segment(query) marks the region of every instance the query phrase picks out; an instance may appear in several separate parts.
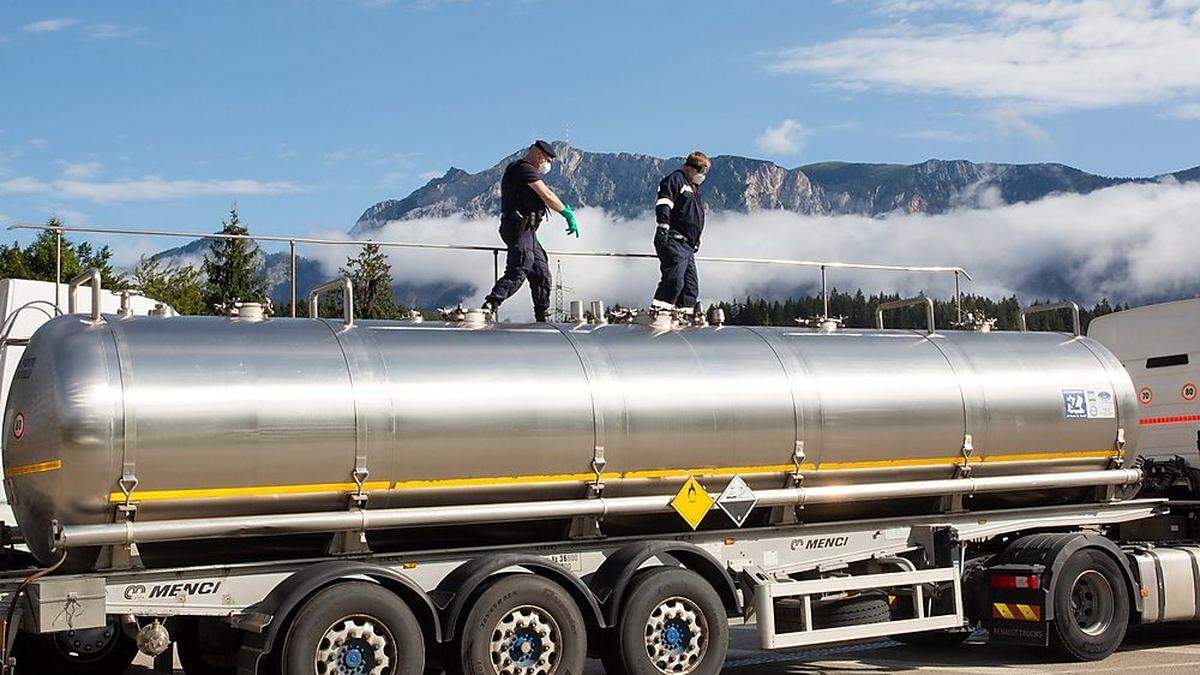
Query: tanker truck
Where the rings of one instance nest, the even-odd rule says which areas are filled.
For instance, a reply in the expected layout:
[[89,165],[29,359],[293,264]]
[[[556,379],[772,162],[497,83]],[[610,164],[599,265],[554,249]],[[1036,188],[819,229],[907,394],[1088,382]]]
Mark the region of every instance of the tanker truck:
[[[6,663],[18,673],[121,674],[138,649],[155,656],[176,650],[187,674],[579,674],[592,656],[611,673],[712,675],[724,667],[731,624],[753,623],[765,650],[879,637],[952,646],[984,627],[993,641],[1049,647],[1074,660],[1099,660],[1118,648],[1130,624],[1196,619],[1200,555],[1185,507],[1141,490],[1151,468],[1139,456],[1138,394],[1117,357],[1078,331],[1078,308],[1050,304],[1023,311],[1074,311],[1074,332],[992,331],[986,320],[943,331],[927,297],[880,305],[874,328],[727,326],[719,317],[628,314],[560,324],[496,323],[478,311],[457,312],[440,321],[357,321],[350,282],[342,278],[312,290],[309,319],[272,318],[250,303],[223,317],[70,313],[47,322],[29,339],[4,410],[5,488],[17,518],[0,579]],[[921,330],[885,329],[888,313],[914,307],[925,316]],[[316,317],[324,293],[341,293],[342,317]],[[88,283],[98,290],[96,275],[72,279],[70,300]]]

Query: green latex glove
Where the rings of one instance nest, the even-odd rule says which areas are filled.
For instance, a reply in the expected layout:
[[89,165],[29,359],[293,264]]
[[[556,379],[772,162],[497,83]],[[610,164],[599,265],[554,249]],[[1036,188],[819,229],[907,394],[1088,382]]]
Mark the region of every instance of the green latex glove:
[[567,222],[567,229],[564,231],[568,234],[572,234],[578,238],[579,236],[579,230],[574,213],[570,205],[564,203],[564,207],[560,212]]

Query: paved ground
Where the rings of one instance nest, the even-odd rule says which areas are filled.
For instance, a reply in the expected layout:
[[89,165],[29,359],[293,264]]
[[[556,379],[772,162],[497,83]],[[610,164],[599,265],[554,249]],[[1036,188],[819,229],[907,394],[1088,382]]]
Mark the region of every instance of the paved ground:
[[[1085,664],[1056,661],[1052,654],[1037,649],[991,646],[973,641],[953,649],[913,648],[888,640],[826,648],[779,652],[764,652],[756,649],[752,628],[736,627],[726,673],[733,675],[807,675],[817,673],[946,673],[1014,675],[1049,673],[1085,673],[1090,674],[1157,671],[1163,674],[1200,673],[1200,623],[1137,630],[1128,638],[1122,650],[1101,663]],[[138,661],[148,665],[132,667],[126,675],[153,675],[147,661]],[[604,672],[597,663],[591,663],[587,675],[599,675]]]

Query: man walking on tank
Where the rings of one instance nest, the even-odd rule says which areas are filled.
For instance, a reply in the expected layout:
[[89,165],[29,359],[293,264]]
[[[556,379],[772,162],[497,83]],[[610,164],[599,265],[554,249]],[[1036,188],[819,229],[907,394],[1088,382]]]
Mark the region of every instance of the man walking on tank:
[[700,188],[712,163],[704,153],[697,151],[688,155],[683,166],[663,178],[659,186],[655,208],[657,225],[654,241],[655,250],[660,262],[661,278],[654,295],[652,308],[670,311],[679,308],[691,309],[697,302],[699,291],[695,254],[699,249],[704,225],[705,213]]
[[561,201],[543,181],[542,176],[549,172],[552,160],[557,159],[551,144],[539,139],[529,148],[524,157],[511,163],[506,167],[501,183],[501,220],[499,233],[507,248],[505,271],[484,300],[483,310],[493,312],[508,298],[517,292],[523,283],[528,279],[533,302],[535,321],[545,322],[550,304],[552,281],[546,253],[536,236],[537,230],[549,209],[561,214],[567,222],[567,233],[579,237],[579,231],[572,208]]

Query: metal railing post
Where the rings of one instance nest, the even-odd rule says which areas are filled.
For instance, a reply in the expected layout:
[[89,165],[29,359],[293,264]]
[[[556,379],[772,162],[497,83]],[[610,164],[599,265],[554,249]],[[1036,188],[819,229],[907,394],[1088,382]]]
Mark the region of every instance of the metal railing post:
[[960,271],[955,269],[954,273],[955,295],[955,301],[957,316],[956,321],[961,324],[963,319],[962,300],[960,286]]
[[297,283],[296,254],[296,243],[294,239],[289,242],[290,250],[290,278],[291,318],[296,318],[297,312],[296,306],[297,302],[296,287]]
[[[494,283],[500,279],[499,257],[500,249],[493,249],[493,261]],[[493,319],[495,322],[499,322],[500,318],[500,311],[498,306],[492,311],[494,312]]]
[[822,306],[822,318],[829,318],[829,297],[827,281],[827,267],[821,264],[820,268],[821,284]]
[[57,311],[61,314],[61,287],[62,277],[61,270],[62,248],[62,233],[61,229],[55,229],[56,246],[55,265],[55,306]]

